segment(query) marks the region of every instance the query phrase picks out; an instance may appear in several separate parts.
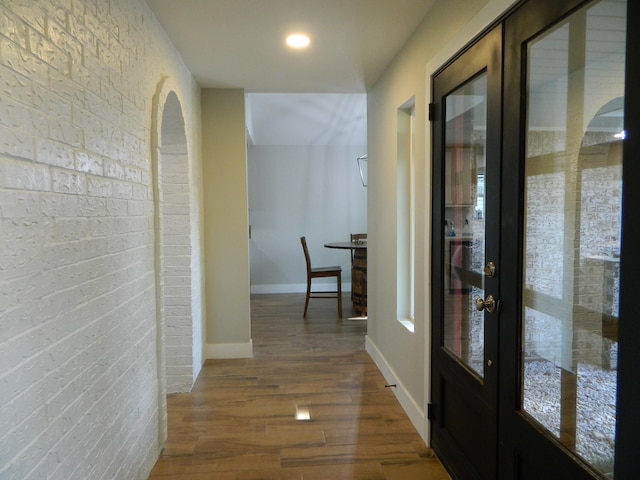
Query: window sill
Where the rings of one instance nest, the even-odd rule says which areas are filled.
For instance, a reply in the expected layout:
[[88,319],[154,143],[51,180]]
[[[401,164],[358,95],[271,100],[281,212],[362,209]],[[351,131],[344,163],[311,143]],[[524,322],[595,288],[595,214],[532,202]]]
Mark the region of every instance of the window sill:
[[401,318],[397,321],[402,325],[406,328],[406,329],[412,333],[414,333],[414,329],[415,327],[414,322],[412,319],[406,318]]

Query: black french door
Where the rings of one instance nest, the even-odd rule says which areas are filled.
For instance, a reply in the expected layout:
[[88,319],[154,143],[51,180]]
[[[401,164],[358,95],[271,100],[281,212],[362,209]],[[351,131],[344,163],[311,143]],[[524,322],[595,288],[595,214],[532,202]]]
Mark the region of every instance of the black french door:
[[639,362],[635,342],[640,340],[638,310],[632,302],[639,283],[636,277],[638,230],[631,214],[638,184],[635,137],[639,105],[628,85],[638,77],[636,62],[629,53],[637,34],[628,28],[638,9],[625,0],[560,1],[526,1],[433,76],[433,164],[432,443],[454,478],[465,479],[640,478],[640,468],[632,453],[636,440]]
[[432,328],[432,443],[452,473],[459,478],[495,478],[497,449],[498,340],[498,308],[489,304],[480,311],[476,305],[477,298],[486,302],[497,296],[501,273],[490,270],[498,263],[500,223],[497,215],[488,213],[498,211],[500,206],[502,27],[498,26],[458,57],[434,78],[433,129],[434,146],[433,185],[434,228],[433,245],[433,278],[439,281],[432,299],[434,320]]

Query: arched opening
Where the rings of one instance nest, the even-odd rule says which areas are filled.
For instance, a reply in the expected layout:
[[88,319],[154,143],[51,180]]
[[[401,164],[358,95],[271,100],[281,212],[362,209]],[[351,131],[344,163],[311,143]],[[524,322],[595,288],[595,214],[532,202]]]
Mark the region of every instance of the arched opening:
[[166,392],[171,393],[190,391],[194,381],[194,344],[192,307],[191,256],[191,225],[188,151],[184,120],[180,103],[176,94],[172,91],[167,95],[162,112],[156,181],[157,251],[159,255],[158,267],[160,272],[159,293],[160,307],[164,323],[164,337]]
[[165,441],[167,432],[166,394],[190,391],[202,365],[202,334],[200,296],[197,292],[198,285],[197,260],[194,250],[198,248],[196,227],[193,222],[194,197],[190,172],[189,150],[182,104],[166,78],[160,82],[153,100],[152,131],[153,186],[154,198],[156,297],[159,408],[158,413],[158,433],[160,445]]

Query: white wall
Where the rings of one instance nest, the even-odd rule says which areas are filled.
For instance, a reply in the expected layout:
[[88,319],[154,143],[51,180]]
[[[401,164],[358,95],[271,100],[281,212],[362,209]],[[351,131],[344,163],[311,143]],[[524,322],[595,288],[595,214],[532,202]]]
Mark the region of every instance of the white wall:
[[[271,146],[251,146],[248,151],[249,212],[252,235],[250,243],[251,265],[251,289],[253,293],[306,292],[306,270],[300,237],[306,236],[313,265],[341,265],[343,269],[343,288],[348,290],[351,276],[350,251],[329,249],[323,246],[326,242],[348,241],[350,233],[367,232],[366,210],[367,188],[363,187],[355,158],[366,152],[366,146],[326,145],[276,145]],[[318,280],[314,287],[322,282]]]
[[[513,2],[506,0],[472,0],[458,1],[438,0],[409,41],[370,91],[368,97],[368,134],[369,176],[368,218],[369,229],[368,252],[368,324],[367,349],[389,382],[399,385],[394,391],[405,410],[424,439],[428,441],[428,425],[425,414],[429,393],[430,330],[431,326],[429,297],[431,285],[429,276],[430,264],[431,203],[430,126],[425,116],[431,93],[430,77],[438,68],[507,8]],[[415,141],[416,175],[416,200],[415,321],[413,332],[396,319],[396,255],[397,119],[397,110],[414,95],[417,127]]]
[[[183,110],[190,172],[199,171],[199,99],[197,86],[143,0],[82,1],[52,0],[0,3],[0,236],[0,479],[144,479],[155,462],[163,439],[165,416],[159,359],[162,355],[156,311],[156,291],[152,173],[152,117],[159,107],[152,102],[163,80],[170,79]],[[200,299],[201,277],[199,261],[193,265],[194,299]],[[192,175],[187,194],[197,202],[200,190]],[[197,219],[201,209],[193,208]]]

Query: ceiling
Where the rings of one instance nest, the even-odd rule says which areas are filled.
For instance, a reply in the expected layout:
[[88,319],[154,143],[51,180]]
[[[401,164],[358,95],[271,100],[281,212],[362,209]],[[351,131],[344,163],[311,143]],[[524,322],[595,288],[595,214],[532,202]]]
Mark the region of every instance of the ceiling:
[[[423,19],[434,0],[147,0],[148,4],[180,53],[197,81],[204,88],[244,88],[247,92],[366,93]],[[292,51],[285,46],[285,36],[295,31],[306,32],[311,38],[311,45],[304,51]]]
[[[323,144],[339,143],[362,144],[366,144],[366,101],[363,95],[376,81],[422,20],[435,0],[146,0],[200,86],[204,88],[241,88],[250,94],[248,104],[249,131],[253,144],[265,144],[277,141],[286,144],[299,144],[308,139],[312,130],[312,142]],[[311,45],[304,51],[293,51],[285,46],[285,36],[295,31],[307,33],[311,38]],[[365,124],[357,126],[356,118]]]

